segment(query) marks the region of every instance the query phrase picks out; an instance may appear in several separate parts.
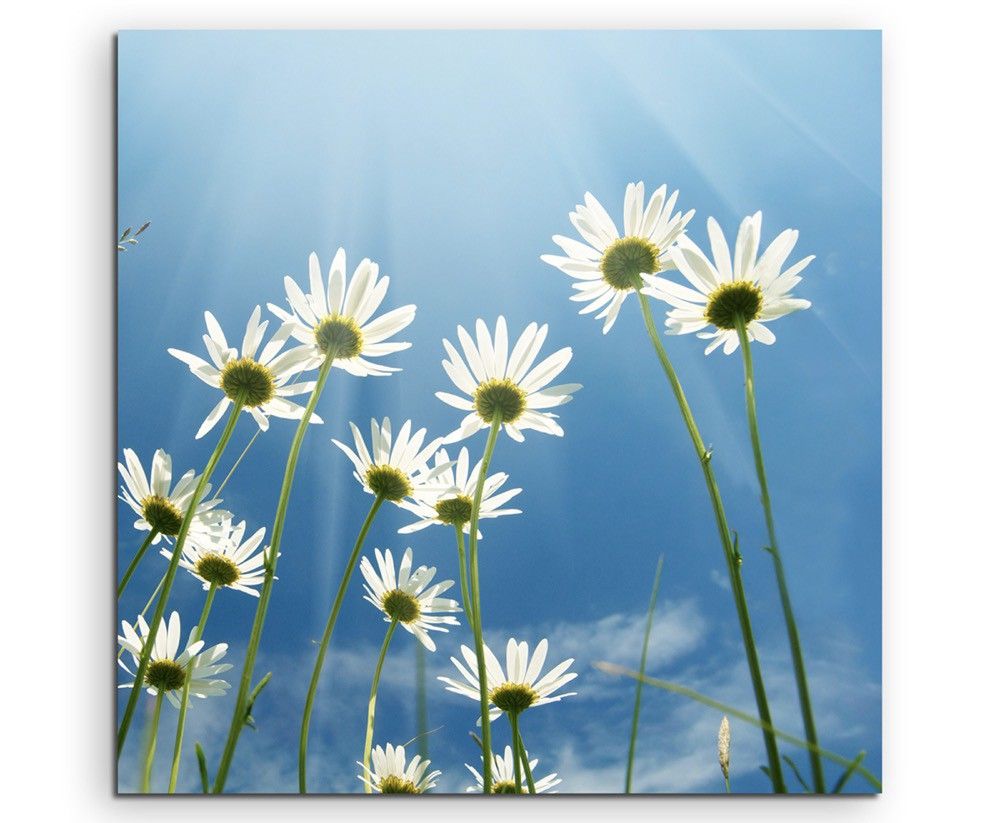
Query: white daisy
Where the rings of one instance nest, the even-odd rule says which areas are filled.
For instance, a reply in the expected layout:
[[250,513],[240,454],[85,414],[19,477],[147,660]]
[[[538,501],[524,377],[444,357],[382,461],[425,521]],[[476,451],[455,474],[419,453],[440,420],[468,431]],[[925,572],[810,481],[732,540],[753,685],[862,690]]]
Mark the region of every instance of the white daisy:
[[309,347],[320,362],[331,352],[334,358],[332,365],[356,376],[385,376],[400,369],[371,362],[364,358],[379,357],[409,348],[409,342],[386,342],[389,338],[409,325],[415,317],[415,305],[402,306],[371,320],[387,293],[390,277],[378,277],[379,266],[366,258],[358,264],[348,285],[346,281],[346,253],[342,247],[337,251],[324,285],[318,256],[314,253],[309,256],[310,291],[307,295],[290,276],[284,278],[287,300],[293,311],[289,312],[269,303],[269,310],[292,327],[292,336]]
[[[201,698],[224,695],[230,686],[227,682],[214,676],[232,669],[231,664],[217,662],[225,656],[229,645],[221,642],[205,650],[202,639],[191,643],[191,634],[183,651],[178,655],[181,637],[180,615],[175,611],[170,616],[169,623],[161,619],[143,684],[149,694],[154,695],[163,692],[170,703],[178,709],[185,681],[190,677],[189,696]],[[122,621],[123,636],[119,635],[118,642],[131,656],[137,670],[143,645],[151,631],[141,614],[137,621],[139,633],[126,621]],[[119,688],[134,688],[135,673],[119,657],[118,663],[133,679],[133,683],[120,684]],[[187,671],[188,664],[193,659],[191,670]]]
[[[253,554],[263,541],[266,530],[263,526],[243,542],[243,536],[246,529],[246,521],[241,521],[234,527],[230,519],[213,528],[190,538],[183,547],[179,564],[197,578],[203,582],[203,589],[208,590],[213,582],[218,588],[231,588],[258,598],[259,592],[252,587],[262,585],[264,578],[263,568],[270,546],[265,546],[259,553]],[[169,560],[172,556],[172,552],[165,549],[160,553]]]
[[[517,714],[530,707],[558,701],[575,693],[553,694],[561,687],[578,676],[566,670],[575,662],[573,658],[561,662],[543,677],[539,677],[547,653],[548,639],[542,639],[529,659],[529,645],[525,642],[518,643],[511,637],[506,648],[506,675],[489,646],[484,646],[487,680],[488,698],[491,704],[490,719],[494,720],[504,712]],[[468,668],[455,658],[450,658],[466,682],[462,682],[443,676],[438,677],[451,692],[466,696],[478,702],[480,698],[477,658],[474,651],[463,645],[461,651]]]
[[[517,785],[515,779],[513,754],[511,746],[506,746],[503,756],[497,754],[493,754],[493,764],[491,793],[496,794],[516,794]],[[555,772],[539,779],[534,777],[535,793],[559,793],[553,788],[562,781]],[[471,765],[465,764],[467,769],[474,775],[477,785],[465,788],[467,793],[475,792],[482,793],[484,784],[482,775]],[[539,760],[528,760],[533,776]],[[522,776],[522,793],[529,793],[526,778]]]
[[412,550],[407,547],[397,573],[391,551],[375,549],[378,573],[367,557],[362,559],[360,569],[365,580],[366,600],[384,613],[386,623],[396,619],[401,626],[416,637],[431,652],[437,648],[427,632],[432,631],[448,632],[444,625],[458,626],[460,622],[449,614],[460,611],[461,607],[457,601],[437,596],[453,587],[455,581],[445,580],[429,586],[436,572],[436,567],[419,566],[411,575]]
[[781,272],[798,238],[798,232],[790,229],[781,232],[758,259],[762,215],[760,211],[741,221],[732,258],[722,230],[713,217],[707,220],[707,229],[715,264],[687,237],[681,238],[670,254],[677,267],[694,289],[660,278],[647,278],[643,293],[665,301],[675,308],[668,312],[666,324],[668,335],[696,332],[698,337],[712,341],[704,351],[707,355],[721,344],[726,355],[740,347],[736,319],[741,316],[746,325],[748,338],[770,346],[776,337],[764,323],[810,306],[810,301],[790,296],[789,291],[802,280],[798,275],[815,257],[810,255]]
[[[173,537],[177,535],[200,478],[192,469],[183,474],[172,490],[172,458],[160,448],[155,452],[148,481],[142,464],[133,449],[124,449],[125,464],[118,462],[118,470],[124,482],[119,497],[140,517],[133,525],[138,530],[147,531],[156,530],[152,543],[157,544],[162,536]],[[222,501],[218,498],[206,500],[211,490],[211,485],[206,483],[202,500],[198,505],[190,527],[190,533],[195,534],[220,522],[230,516],[229,512],[216,508]]]
[[548,326],[531,323],[521,334],[512,350],[508,353],[508,335],[505,317],[499,316],[493,337],[482,319],[476,321],[476,342],[461,325],[456,331],[465,356],[464,361],[449,340],[442,340],[449,359],[441,362],[452,382],[469,398],[439,391],[435,395],[448,405],[469,413],[458,428],[443,440],[448,443],[467,438],[480,429],[489,428],[495,415],[499,415],[506,433],[516,441],[523,442],[522,430],[531,429],[562,437],[564,431],[555,421],[556,415],[542,410],[568,403],[582,384],[568,384],[546,387],[566,366],[572,358],[572,348],[564,347],[532,368],[547,334]]
[[[209,334],[202,336],[213,364],[187,352],[170,348],[169,353],[189,366],[192,373],[209,385],[222,390],[225,395],[212,410],[196,434],[196,440],[208,433],[237,398],[242,397],[244,410],[251,414],[262,430],[268,430],[268,416],[299,420],[305,409],[289,401],[287,397],[312,392],[316,381],[288,383],[294,376],[316,366],[310,347],[300,346],[280,352],[292,331],[291,325],[282,325],[257,357],[269,321],[260,321],[261,309],[257,305],[249,318],[240,351],[230,347],[219,323],[211,312],[204,312]],[[314,413],[309,421],[315,424],[323,421]]]
[[[469,470],[469,450],[463,446],[456,461],[450,461],[447,451],[443,449],[435,455],[435,468],[447,466],[433,484],[428,484],[414,494],[414,500],[404,500],[399,506],[422,518],[417,522],[400,528],[398,533],[412,533],[434,524],[451,525],[462,525],[466,535],[470,532],[471,511],[482,460]],[[509,477],[506,473],[498,472],[487,476],[484,483],[479,516],[479,520],[522,513],[519,509],[506,509],[501,507],[522,491],[520,487],[497,493]]]
[[569,300],[588,303],[579,313],[585,314],[602,309],[595,318],[605,320],[602,330],[606,335],[613,325],[627,296],[640,285],[640,275],[652,275],[673,267],[669,253],[670,248],[683,234],[686,225],[695,213],[693,209],[684,214],[673,212],[678,196],[677,190],[667,199],[667,185],[659,186],[644,208],[644,183],[628,183],[624,201],[624,236],[620,236],[614,222],[600,203],[587,191],[584,204],[578,205],[569,218],[586,243],[559,235],[552,237],[568,256],[544,255],[540,258],[578,281],[572,285],[577,292]]
[[372,761],[373,769],[369,769],[360,762],[356,764],[362,767],[363,773],[357,777],[375,792],[386,794],[420,794],[435,786],[437,777],[441,775],[440,771],[427,772],[432,761],[421,759],[419,755],[415,755],[407,766],[405,748],[387,743],[384,751],[380,745],[372,748]]
[[391,420],[386,416],[380,425],[376,419],[371,419],[371,453],[367,448],[360,431],[353,421],[349,423],[354,439],[356,450],[335,439],[331,441],[349,457],[355,468],[354,477],[368,493],[378,495],[395,503],[400,503],[404,498],[412,495],[446,471],[452,464],[440,465],[428,470],[427,462],[441,443],[441,438],[436,438],[423,445],[427,430],[423,428],[411,433],[412,425],[410,419],[404,423],[393,441]]

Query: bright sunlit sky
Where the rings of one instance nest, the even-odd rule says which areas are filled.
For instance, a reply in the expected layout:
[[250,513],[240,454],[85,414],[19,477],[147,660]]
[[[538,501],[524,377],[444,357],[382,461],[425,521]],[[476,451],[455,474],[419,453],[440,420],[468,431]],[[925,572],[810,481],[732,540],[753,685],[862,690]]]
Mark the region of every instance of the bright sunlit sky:
[[[664,580],[650,649],[649,674],[681,682],[752,712],[754,706],[723,560],[699,466],[631,296],[607,337],[591,316],[577,316],[569,278],[539,260],[555,234],[575,235],[566,215],[590,190],[620,224],[623,193],[630,180],[680,189],[680,208],[697,210],[687,234],[706,248],[705,219],[714,215],[731,241],[742,216],[763,210],[763,244],[787,226],[801,230],[793,258],[816,254],[796,292],[814,307],[771,324],[778,343],[754,348],[761,427],[779,533],[814,691],[821,742],[849,758],[865,748],[868,768],[881,774],[881,235],[880,36],[874,32],[129,32],[118,35],[119,226],[153,224],[119,260],[119,448],[135,448],[147,469],[156,447],[171,453],[176,473],[204,466],[221,428],[197,442],[193,435],[219,396],[165,351],[172,346],[204,355],[202,312],[210,309],[237,343],[253,306],[284,302],[283,275],[305,285],[310,251],[327,266],[342,245],[351,270],[366,255],[393,279],[384,307],[417,304],[416,320],[400,337],[414,346],[386,360],[404,370],[389,378],[356,378],[334,370],[302,452],[257,673],[275,673],[253,712],[259,729],[242,735],[228,789],[294,792],[299,719],[316,645],[347,555],[371,501],[352,478],[350,463],[329,441],[374,416],[413,421],[440,436],[454,429],[462,415],[433,396],[452,387],[441,366],[443,337],[502,312],[515,335],[532,320],[550,324],[543,355],[569,344],[575,356],[559,381],[583,383],[573,402],[559,409],[564,439],[529,431],[523,445],[502,437],[492,466],[510,474],[523,515],[483,523],[481,569],[486,638],[498,651],[507,638],[550,641],[550,665],[574,656],[578,697],[528,711],[521,729],[540,776],[558,770],[565,791],[621,791],[634,685],[594,670],[596,659],[636,666],[656,557],[665,554]],[[740,533],[745,578],[776,720],[789,733],[802,734],[791,669],[747,436],[740,361],[687,336],[666,339],[716,467],[731,524]],[[310,789],[357,792],[369,684],[384,626],[355,577],[341,615],[311,728]],[[636,760],[636,789],[648,792],[717,792],[723,787],[714,752],[719,713],[647,688]],[[441,791],[462,791],[472,780],[462,763],[480,764],[471,738],[478,707],[434,681],[470,634],[465,626],[439,639],[428,665],[429,747]],[[253,528],[270,527],[294,422],[274,419],[225,489],[225,506]],[[396,633],[383,677],[374,741],[402,743],[415,736],[413,636]],[[443,526],[399,536],[410,514],[385,506],[365,548],[414,549],[415,560],[458,580],[453,531]],[[233,704],[229,698],[197,702],[190,714],[182,786],[197,787],[193,743],[201,739],[214,770]],[[204,638],[229,644],[239,665],[257,601],[225,590],[218,595]],[[766,791],[760,733],[733,721],[733,790]],[[121,602],[120,616],[134,618],[167,565],[151,554]],[[171,602],[188,630],[203,605],[200,584],[181,570]],[[135,758],[152,698],[144,697],[121,765],[120,790],[136,789]],[[118,560],[122,570],[142,540],[130,509],[118,503]],[[164,788],[176,713],[167,706],[153,788]],[[221,480],[257,426],[244,414],[215,481]],[[477,460],[486,440],[482,432],[465,443]],[[802,750],[784,747],[806,775]],[[506,724],[495,724],[498,743],[509,740]]]

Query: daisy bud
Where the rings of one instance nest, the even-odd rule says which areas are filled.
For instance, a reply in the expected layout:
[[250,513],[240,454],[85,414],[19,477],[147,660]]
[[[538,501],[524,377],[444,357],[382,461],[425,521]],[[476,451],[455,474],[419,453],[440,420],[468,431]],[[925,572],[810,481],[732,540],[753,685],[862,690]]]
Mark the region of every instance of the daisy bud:
[[730,750],[730,728],[727,716],[723,716],[719,729],[718,736],[718,756],[720,768],[725,779],[729,780]]

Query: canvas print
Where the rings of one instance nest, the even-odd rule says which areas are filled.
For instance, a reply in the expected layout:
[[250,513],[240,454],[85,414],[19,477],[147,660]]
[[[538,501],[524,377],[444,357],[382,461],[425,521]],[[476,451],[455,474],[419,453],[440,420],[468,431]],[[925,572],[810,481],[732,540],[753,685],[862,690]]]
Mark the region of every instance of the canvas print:
[[118,451],[116,485],[116,780],[120,794],[860,794],[881,792],[881,40],[878,31],[126,31],[117,36]]

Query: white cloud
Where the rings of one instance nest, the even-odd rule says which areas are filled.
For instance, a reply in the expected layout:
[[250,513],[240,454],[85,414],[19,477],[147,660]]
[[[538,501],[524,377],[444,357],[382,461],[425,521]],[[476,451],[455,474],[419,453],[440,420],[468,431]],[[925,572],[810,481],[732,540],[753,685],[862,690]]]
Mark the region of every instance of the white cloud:
[[[716,756],[716,738],[721,714],[685,698],[646,686],[643,691],[643,711],[634,772],[634,790],[640,792],[678,792],[721,791],[722,783]],[[879,745],[880,687],[861,668],[857,646],[843,637],[827,643],[809,662],[811,692],[822,744],[833,749],[860,740]],[[566,791],[619,792],[623,787],[628,724],[609,722],[616,714],[611,710],[590,722],[573,726],[571,732],[548,742],[558,747],[557,765]],[[667,672],[663,676],[753,714],[755,704],[741,648]],[[762,654],[770,707],[777,727],[802,738],[797,694],[793,675],[783,646],[765,647]],[[731,774],[735,778],[755,771],[766,762],[760,730],[736,720],[732,721],[732,753]],[[794,759],[804,775],[809,775],[803,750],[781,743],[781,751]],[[840,773],[841,768],[825,760],[824,767],[828,776]],[[615,728],[621,745],[609,745],[610,728]],[[619,682],[626,683],[634,696],[634,680],[618,677]],[[847,749],[839,753],[851,758],[857,752]],[[787,782],[793,786],[794,778],[786,773]]]
[[713,568],[710,572],[710,579],[719,587],[727,591],[731,590],[731,585],[727,575],[723,574],[719,569]]
[[[618,612],[590,620],[490,632],[488,639],[498,650],[509,635],[535,643],[546,635],[550,640],[550,665],[572,655],[579,677],[571,685],[579,696],[526,713],[521,726],[529,750],[540,759],[541,772],[559,771],[562,792],[621,792],[635,684],[629,679],[609,676],[591,667],[599,659],[637,668],[646,615]],[[723,787],[715,755],[719,713],[684,698],[646,686],[634,774],[635,792],[716,792]],[[261,653],[256,674],[276,673],[255,711],[259,731],[244,731],[227,787],[229,791],[295,792],[297,783],[297,743],[302,706],[316,648],[311,643],[307,650],[288,654]],[[354,791],[368,690],[378,644],[331,648],[314,714],[310,744],[310,788],[315,791]],[[653,626],[648,665],[648,674],[680,682],[717,699],[752,712],[754,704],[741,646],[722,643],[694,600],[661,603]],[[821,743],[851,757],[852,746],[880,744],[880,687],[864,670],[856,642],[831,630],[820,648],[807,657]],[[432,727],[445,726],[430,737],[433,766],[445,771],[437,791],[463,792],[470,778],[462,764],[478,760],[468,732],[476,727],[477,706],[443,690],[433,677],[452,669],[447,657],[469,638],[466,633],[448,633],[427,661],[427,691]],[[414,642],[407,634],[392,646],[383,674],[376,739],[382,739],[384,729],[413,729]],[[192,747],[197,739],[205,746],[211,772],[219,760],[232,708],[232,697],[197,702],[190,714],[183,761],[181,791],[200,790]],[[778,727],[801,736],[796,690],[782,634],[762,643],[762,658],[772,711]],[[759,730],[734,720],[732,731],[732,774],[736,780],[755,771],[765,760]],[[144,737],[144,704],[122,760],[121,785],[124,791],[135,790],[139,747]],[[176,713],[165,711],[154,788],[165,786]],[[500,748],[509,734],[503,721],[494,724],[494,738]],[[804,752],[782,745],[807,775]],[[239,662],[243,650],[232,650],[232,657]],[[830,765],[830,779],[841,770]]]

